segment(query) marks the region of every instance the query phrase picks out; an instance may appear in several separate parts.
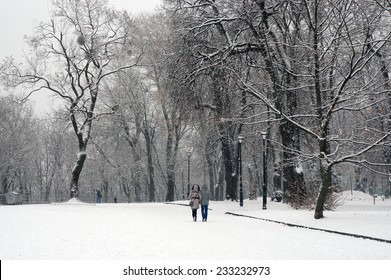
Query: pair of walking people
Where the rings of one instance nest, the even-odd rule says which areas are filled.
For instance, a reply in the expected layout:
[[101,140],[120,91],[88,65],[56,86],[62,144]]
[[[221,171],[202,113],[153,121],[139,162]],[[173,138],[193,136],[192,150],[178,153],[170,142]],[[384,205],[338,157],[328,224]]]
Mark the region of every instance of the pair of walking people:
[[202,219],[203,222],[206,222],[208,217],[209,194],[209,189],[205,186],[203,186],[201,190],[199,185],[196,184],[192,186],[191,192],[189,196],[190,201],[193,202],[192,207],[191,205],[193,221],[197,221],[197,212],[199,208],[200,204],[201,205],[201,209]]

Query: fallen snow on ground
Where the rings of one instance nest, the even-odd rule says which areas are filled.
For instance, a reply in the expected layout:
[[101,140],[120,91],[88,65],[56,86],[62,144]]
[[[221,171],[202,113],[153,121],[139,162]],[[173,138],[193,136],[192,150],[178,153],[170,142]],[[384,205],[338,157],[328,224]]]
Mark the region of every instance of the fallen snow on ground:
[[344,196],[344,203],[335,211],[326,211],[324,219],[317,220],[313,219],[313,211],[305,210],[295,210],[282,203],[268,201],[268,210],[262,210],[261,199],[254,201],[245,200],[243,208],[237,202],[211,202],[208,222],[192,222],[190,208],[178,204],[186,204],[181,200],[177,204],[153,203],[129,204],[90,204],[74,200],[64,203],[45,205],[0,206],[0,259],[5,260],[21,259],[28,260],[109,260],[188,260],[192,259],[205,260],[232,260],[236,259],[249,260],[263,259],[276,260],[356,260],[364,259],[391,260],[391,244],[382,242],[287,226],[256,219],[226,215],[229,212],[313,227],[353,233],[391,240],[391,199],[383,200],[378,198],[375,205],[372,197],[366,194],[346,192]]

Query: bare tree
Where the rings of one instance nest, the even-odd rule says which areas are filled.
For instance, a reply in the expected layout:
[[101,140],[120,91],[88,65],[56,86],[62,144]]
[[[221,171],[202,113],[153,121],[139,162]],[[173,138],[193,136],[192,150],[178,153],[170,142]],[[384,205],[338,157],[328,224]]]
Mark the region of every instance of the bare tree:
[[108,0],[68,0],[62,1],[54,0],[52,17],[49,23],[42,23],[36,29],[36,35],[28,37],[28,42],[32,48],[30,54],[26,58],[26,63],[22,66],[10,59],[2,65],[2,76],[7,82],[7,86],[32,86],[29,95],[45,89],[63,99],[66,104],[71,124],[77,139],[78,147],[77,160],[72,172],[70,186],[71,198],[79,196],[79,180],[87,155],[87,148],[93,122],[100,115],[95,111],[102,84],[112,75],[137,64],[138,56],[130,53],[130,18],[124,13],[120,13],[108,8]]
[[[304,184],[303,163],[318,165],[311,172],[315,173],[320,190],[315,209],[315,218],[322,218],[327,195],[332,191],[335,184],[333,170],[342,163],[370,166],[390,166],[387,162],[389,129],[383,125],[384,129],[379,129],[379,121],[390,118],[380,109],[389,96],[389,80],[384,53],[388,50],[390,37],[389,1],[376,1],[380,6],[353,0],[333,1],[285,1],[249,0],[229,3],[217,0],[200,0],[196,1],[167,1],[177,14],[183,13],[181,29],[190,43],[189,47],[196,63],[191,74],[195,76],[205,72],[214,77],[215,93],[232,91],[227,95],[215,94],[219,103],[207,106],[216,110],[228,98],[233,98],[234,92],[226,77],[234,78],[241,90],[263,103],[264,117],[257,120],[268,124],[268,130],[272,129],[272,123],[278,123],[278,134],[271,132],[273,144],[283,149],[283,164],[284,186],[300,199],[304,199],[306,189]],[[369,151],[384,148],[385,164],[370,162],[363,160]],[[233,57],[242,58],[241,67],[235,65]],[[229,72],[229,75],[216,75],[221,71]],[[241,130],[240,125],[236,132]]]
[[[150,112],[143,119],[143,133],[147,145],[153,144],[151,142],[155,125],[151,125],[151,111],[158,111],[154,118],[163,124],[159,128],[165,136],[164,155],[164,159],[160,158],[163,164],[159,164],[164,170],[164,176],[167,188],[165,198],[166,202],[175,200],[176,182],[176,170],[180,143],[186,133],[189,114],[188,106],[181,100],[176,97],[188,88],[177,82],[172,72],[175,64],[175,41],[177,38],[173,32],[169,29],[167,17],[163,14],[158,14],[139,19],[140,33],[139,39],[141,39],[145,45],[145,55],[142,61],[145,66],[146,72],[144,79],[145,81],[145,94],[153,95],[153,101],[148,104],[149,108],[144,112]],[[153,172],[152,163],[151,151],[148,151],[152,147],[147,146],[149,173]],[[148,180],[152,182],[152,177]]]
[[[303,108],[296,113],[275,105],[265,92],[261,90],[254,80],[251,84],[241,79],[250,92],[266,103],[270,110],[311,138],[316,144],[308,154],[300,154],[309,161],[311,157],[319,161],[320,183],[320,191],[317,199],[314,218],[322,218],[327,196],[333,189],[332,171],[338,164],[346,162],[358,164],[362,163],[361,157],[369,151],[385,145],[385,141],[391,132],[377,129],[378,124],[361,117],[362,112],[371,112],[371,119],[380,119],[383,115],[373,110],[379,102],[382,102],[381,92],[376,85],[377,79],[373,79],[368,71],[376,60],[377,54],[388,44],[391,34],[387,28],[387,20],[383,21],[383,25],[374,25],[371,21],[371,28],[375,28],[381,36],[368,42],[365,30],[360,26],[361,22],[354,20],[363,16],[373,19],[379,18],[381,11],[371,9],[363,3],[359,3],[355,1],[300,1],[301,10],[306,20],[300,22],[300,28],[307,30],[310,36],[307,41],[301,40],[300,46],[286,46],[310,50],[308,57],[300,61],[300,67],[293,69],[289,74],[297,78],[298,82],[296,88],[300,88],[301,96],[307,98],[309,102],[302,101],[302,105],[307,104],[310,108]],[[344,122],[343,127],[339,128],[332,123],[337,118]],[[340,118],[347,115],[349,118]]]
[[[381,72],[381,77],[380,84],[382,84],[385,92],[386,101],[383,106],[378,106],[377,109],[386,112],[387,108],[391,108],[391,81],[390,66],[386,63],[391,58],[385,54],[390,52],[390,47],[386,50],[381,50],[374,53],[373,46],[373,41],[377,39],[377,36],[374,34],[375,30],[368,25],[367,28],[368,47],[368,51],[372,52],[376,55],[378,62],[378,67]],[[389,176],[388,181],[389,193],[391,189],[391,144],[390,144],[384,146],[383,150],[385,161],[385,163],[389,165],[387,171]],[[382,131],[386,132],[391,130],[391,112],[383,114],[385,115],[381,123],[381,127]],[[377,4],[386,12],[384,13],[391,15],[391,0],[380,1],[376,0]]]
[[21,102],[14,95],[4,97],[0,97],[0,155],[1,159],[0,166],[0,193],[6,193],[10,191],[16,191],[20,193],[25,193],[31,185],[29,178],[34,176],[34,168],[33,164],[37,157],[35,144],[38,139],[35,131],[37,127],[36,119],[32,115],[32,108],[26,103]]

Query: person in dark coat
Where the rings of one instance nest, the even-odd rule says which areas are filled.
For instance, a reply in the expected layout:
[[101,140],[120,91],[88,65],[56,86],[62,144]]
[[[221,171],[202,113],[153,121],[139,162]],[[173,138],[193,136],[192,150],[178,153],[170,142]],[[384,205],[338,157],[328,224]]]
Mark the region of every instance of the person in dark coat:
[[191,190],[192,190],[189,196],[190,201],[193,202],[193,205],[191,206],[192,212],[193,221],[197,221],[197,211],[199,207],[202,196],[201,194],[199,185],[195,184],[196,185],[193,185]]
[[205,222],[207,221],[208,215],[208,211],[209,199],[210,195],[209,194],[209,190],[206,185],[204,185],[201,190],[201,207],[202,221]]
[[96,190],[96,203],[101,203],[101,198],[102,196],[100,190]]

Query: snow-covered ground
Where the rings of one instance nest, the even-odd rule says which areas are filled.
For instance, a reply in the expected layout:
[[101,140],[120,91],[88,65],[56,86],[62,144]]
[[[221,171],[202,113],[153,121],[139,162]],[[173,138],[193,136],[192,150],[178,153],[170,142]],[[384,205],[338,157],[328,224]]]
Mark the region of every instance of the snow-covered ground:
[[0,259],[5,260],[198,260],[391,260],[391,243],[382,242],[301,228],[293,227],[261,220],[225,214],[228,212],[301,225],[362,235],[391,240],[391,199],[383,200],[379,197],[374,205],[373,197],[360,193],[345,192],[343,205],[335,211],[325,213],[326,218],[319,220],[313,219],[313,211],[291,209],[285,204],[268,201],[268,210],[262,210],[261,199],[254,201],[245,200],[243,208],[237,202],[211,202],[208,222],[192,222],[191,210],[187,207],[176,204],[154,203],[132,204],[89,204],[76,201],[61,204],[37,205],[0,206]]

